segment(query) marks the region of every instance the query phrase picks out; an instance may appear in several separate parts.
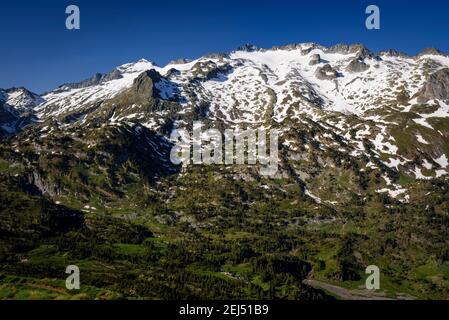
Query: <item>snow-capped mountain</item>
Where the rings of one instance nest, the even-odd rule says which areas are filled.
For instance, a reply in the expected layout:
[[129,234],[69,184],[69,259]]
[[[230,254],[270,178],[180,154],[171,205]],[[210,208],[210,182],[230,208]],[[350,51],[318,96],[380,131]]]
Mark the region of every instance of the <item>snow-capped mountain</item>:
[[[445,274],[449,261],[449,70],[449,56],[434,49],[429,49],[414,57],[392,50],[375,53],[360,45],[325,47],[312,43],[262,49],[247,45],[227,54],[212,54],[193,60],[177,60],[162,67],[146,60],[125,64],[105,74],[98,73],[81,82],[68,83],[40,96],[21,88],[0,91],[0,265],[7,298],[28,296],[39,285],[49,289],[45,296],[54,296],[56,280],[71,260],[83,263],[86,283],[97,298],[216,298],[206,289],[212,286],[223,288],[224,298],[316,300],[323,293],[308,286],[310,276],[323,283],[363,284],[366,266],[377,265],[388,285],[387,296],[402,299],[410,297],[448,299],[449,282]],[[262,175],[259,164],[174,164],[171,160],[174,143],[169,137],[176,128],[191,130],[195,121],[200,121],[205,129],[265,128],[279,131],[277,172],[272,176]]]
[[[170,81],[159,85],[162,100],[173,98],[174,87],[178,88],[182,97],[186,98],[185,104],[187,108],[202,101],[211,101],[210,112],[216,117],[229,122],[258,122],[259,108],[273,104],[276,120],[280,122],[285,119],[287,111],[293,106],[304,107],[319,107],[324,110],[361,115],[370,110],[396,103],[398,94],[407,93],[409,99],[416,97],[430,74],[448,66],[449,57],[437,51],[425,51],[414,58],[390,50],[375,55],[360,45],[347,46],[341,45],[327,48],[314,44],[301,44],[269,49],[257,49],[252,46],[247,46],[231,53],[206,56],[193,61],[174,63],[161,67],[145,60],[120,66],[108,75],[99,74],[79,84],[65,85],[43,96],[46,101],[37,108],[42,116],[63,114],[113,97],[131,86],[135,78],[143,71],[153,69]],[[244,114],[243,118],[234,113],[238,110]]]
[[30,111],[37,107],[45,101],[39,95],[28,90],[24,88],[11,88],[3,91],[6,98],[5,102],[10,106],[17,110],[19,113]]
[[361,45],[339,45],[327,47],[311,43],[261,49],[248,45],[226,54],[211,54],[192,61],[185,60],[175,61],[161,68],[147,59],[119,66],[108,74],[98,74],[82,82],[63,85],[39,98],[23,89],[0,93],[8,106],[20,111],[32,109],[43,124],[42,135],[52,130],[48,123],[65,129],[98,124],[106,125],[135,124],[155,131],[167,136],[173,127],[189,127],[194,119],[206,119],[212,127],[261,126],[281,130],[283,145],[290,159],[303,159],[292,167],[303,180],[313,179],[313,174],[302,169],[309,153],[325,159],[330,151],[344,154],[354,159],[362,159],[364,165],[359,170],[377,170],[384,181],[384,187],[377,190],[407,201],[407,190],[398,184],[401,174],[411,175],[415,179],[429,179],[442,177],[448,174],[449,142],[449,56],[434,49],[429,49],[414,57],[392,50],[374,53]]
[[13,134],[27,125],[36,120],[34,115],[36,107],[45,101],[38,95],[24,88],[11,88],[9,89],[0,89],[0,137],[7,136]]

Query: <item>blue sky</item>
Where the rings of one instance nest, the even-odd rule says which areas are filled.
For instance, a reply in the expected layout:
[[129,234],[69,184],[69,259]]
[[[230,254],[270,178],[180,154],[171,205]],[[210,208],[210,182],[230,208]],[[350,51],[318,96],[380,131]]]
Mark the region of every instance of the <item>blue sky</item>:
[[[406,0],[343,0],[339,1],[265,0],[179,0],[155,1],[134,0],[120,1],[92,0],[41,0],[29,1],[18,0],[0,2],[0,28],[1,32],[0,63],[0,87],[24,86],[40,94],[65,82],[72,82],[84,79],[96,72],[107,72],[120,64],[145,58],[161,65],[178,58],[193,58],[212,52],[228,52],[247,42],[262,47],[302,42],[315,42],[327,45],[339,43],[363,43],[374,51],[391,48],[415,54],[425,47],[436,47],[449,53],[449,1],[439,0],[414,1]],[[71,4],[79,5],[81,12],[81,31],[70,31],[65,29],[65,7]],[[365,7],[370,4],[379,5],[381,12],[381,30],[368,31],[365,27]]]

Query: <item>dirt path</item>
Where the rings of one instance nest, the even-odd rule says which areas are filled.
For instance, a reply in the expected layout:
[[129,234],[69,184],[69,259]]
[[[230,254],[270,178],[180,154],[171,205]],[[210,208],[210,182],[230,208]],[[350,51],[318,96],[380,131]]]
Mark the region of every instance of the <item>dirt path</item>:
[[313,287],[317,289],[321,289],[343,300],[394,300],[394,299],[383,296],[381,292],[375,292],[365,289],[359,289],[349,290],[345,288],[333,285],[319,281],[310,279],[307,279],[302,282],[309,286]]

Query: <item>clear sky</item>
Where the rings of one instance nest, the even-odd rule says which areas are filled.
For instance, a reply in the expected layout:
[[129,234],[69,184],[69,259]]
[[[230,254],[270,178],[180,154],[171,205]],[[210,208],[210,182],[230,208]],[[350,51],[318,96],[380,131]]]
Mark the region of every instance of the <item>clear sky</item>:
[[[89,77],[96,72],[108,72],[118,65],[144,58],[162,65],[176,58],[194,58],[209,53],[230,51],[243,44],[250,43],[263,47],[303,42],[316,42],[325,45],[340,43],[363,43],[374,51],[391,48],[415,54],[425,47],[436,47],[449,53],[449,0],[412,1],[408,0],[336,0],[330,1],[308,0],[208,0],[168,0],[164,1],[142,0],[113,1],[99,0],[17,0],[0,2],[0,87],[24,86],[39,93],[52,89],[65,82],[74,82]],[[65,7],[71,4],[79,5],[81,12],[81,31],[70,31],[65,28]],[[379,5],[381,12],[381,30],[368,31],[365,27],[365,8],[370,4]]]

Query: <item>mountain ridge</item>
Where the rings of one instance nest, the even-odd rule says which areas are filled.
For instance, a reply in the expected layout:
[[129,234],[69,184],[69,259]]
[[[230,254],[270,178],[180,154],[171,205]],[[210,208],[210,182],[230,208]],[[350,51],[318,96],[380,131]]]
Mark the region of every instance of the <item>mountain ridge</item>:
[[[332,150],[336,142],[326,137],[336,134],[340,148],[354,157],[365,155],[372,160],[366,163],[371,169],[385,166],[391,170],[414,175],[416,179],[429,179],[446,175],[449,147],[445,141],[448,132],[433,127],[445,128],[449,112],[447,94],[449,79],[446,70],[449,66],[449,56],[436,49],[426,49],[413,58],[390,49],[376,54],[361,44],[339,44],[327,47],[314,43],[301,43],[262,49],[250,44],[245,45],[225,54],[212,54],[193,60],[180,60],[162,67],[144,59],[116,67],[108,74],[97,74],[81,82],[63,85],[41,97],[31,94],[35,99],[34,104],[27,107],[44,127],[47,122],[56,123],[64,128],[82,126],[97,122],[115,124],[126,122],[144,126],[166,136],[174,128],[190,128],[192,119],[204,119],[213,127],[261,126],[267,128],[279,128],[284,138],[292,126],[310,121],[329,132],[314,141]],[[387,193],[397,196],[405,192],[386,175]],[[5,124],[9,135],[24,127]],[[410,141],[417,147],[407,150],[405,141]],[[283,142],[294,150],[298,142]],[[145,84],[140,90],[136,82],[140,78]],[[419,155],[425,160],[414,160]]]
[[[431,47],[425,48],[416,54],[415,55],[407,53],[403,51],[398,51],[392,48],[388,49],[383,49],[376,52],[371,50],[360,43],[349,44],[343,43],[327,46],[312,42],[300,43],[291,43],[283,45],[275,45],[271,47],[259,47],[253,44],[249,43],[239,46],[235,49],[222,53],[211,53],[203,55],[202,57],[222,55],[228,55],[236,51],[243,51],[247,48],[251,48],[252,51],[262,50],[260,51],[274,50],[291,49],[303,45],[309,45],[329,49],[335,47],[355,47],[360,46],[364,48],[369,52],[375,55],[387,55],[396,56],[413,57],[418,58],[423,55],[433,54],[435,55],[448,56],[449,54],[437,48]],[[112,69],[112,71],[104,73],[100,72],[96,72],[92,77],[71,83],[63,84],[52,90],[39,94],[41,96],[65,86],[65,85],[78,84],[88,81],[100,75],[108,75],[116,70],[117,67]],[[167,63],[166,65],[173,65],[181,62],[184,63],[190,62],[195,59],[178,58]],[[123,64],[125,65],[131,63],[136,63],[141,61],[151,62],[150,61],[144,58],[142,58],[136,61]],[[2,90],[14,89],[14,87],[9,88],[0,88]],[[154,62],[151,63],[156,66],[159,65]]]

